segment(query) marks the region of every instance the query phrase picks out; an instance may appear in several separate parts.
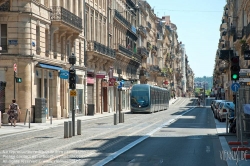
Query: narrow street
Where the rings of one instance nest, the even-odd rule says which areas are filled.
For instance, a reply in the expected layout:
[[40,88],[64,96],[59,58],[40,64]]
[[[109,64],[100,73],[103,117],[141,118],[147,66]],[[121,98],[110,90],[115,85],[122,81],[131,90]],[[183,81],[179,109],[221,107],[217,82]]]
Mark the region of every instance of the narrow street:
[[[63,124],[55,128],[36,131],[8,136],[0,137],[1,144],[0,151],[0,165],[95,165],[103,165],[109,163],[106,165],[164,165],[167,163],[170,165],[183,165],[184,162],[187,165],[225,165],[224,161],[220,160],[220,154],[221,148],[215,127],[211,110],[207,107],[194,108],[195,103],[194,99],[184,98],[180,98],[167,110],[150,114],[125,114],[125,123],[121,123],[117,125],[113,125],[113,115],[105,118],[82,122],[82,135],[73,137],[68,139],[63,139]],[[114,155],[118,156],[113,161]]]

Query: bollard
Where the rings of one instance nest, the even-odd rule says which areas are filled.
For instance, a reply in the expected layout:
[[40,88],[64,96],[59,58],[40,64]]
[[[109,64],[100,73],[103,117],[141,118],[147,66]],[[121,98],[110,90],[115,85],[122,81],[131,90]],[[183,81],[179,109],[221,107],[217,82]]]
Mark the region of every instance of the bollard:
[[125,114],[125,113],[123,113],[123,122],[124,124]]
[[52,116],[53,118],[52,113],[52,108],[50,108],[50,124],[52,124]]
[[69,123],[69,137],[72,137],[72,122],[71,121],[67,122]]
[[69,124],[66,120],[64,123],[64,138],[69,138]]
[[226,113],[226,133],[228,133],[228,113]]
[[119,112],[119,123],[122,123],[122,117],[121,119],[122,114],[123,113]]
[[29,113],[29,129],[30,127],[31,117],[30,110]]
[[24,123],[24,125],[26,125],[26,121],[28,113],[28,109],[27,108],[26,113]]
[[123,117],[124,113],[121,113],[121,123],[123,123]]
[[114,113],[114,125],[117,125],[117,115],[118,114]]
[[77,122],[77,135],[81,135],[81,120],[78,119]]

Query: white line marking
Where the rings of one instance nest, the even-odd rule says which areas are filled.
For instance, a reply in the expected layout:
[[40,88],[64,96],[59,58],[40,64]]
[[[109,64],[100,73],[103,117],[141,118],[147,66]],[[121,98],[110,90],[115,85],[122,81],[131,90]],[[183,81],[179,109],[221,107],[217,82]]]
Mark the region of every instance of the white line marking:
[[163,127],[170,124],[171,123],[177,120],[178,118],[194,109],[195,108],[192,108],[179,115],[173,119],[170,120],[153,130],[145,135],[146,136],[141,137],[133,142],[127,145],[123,148],[113,153],[109,156],[100,161],[93,166],[101,166],[106,164],[118,157],[120,155],[133,147],[146,139],[159,130]]

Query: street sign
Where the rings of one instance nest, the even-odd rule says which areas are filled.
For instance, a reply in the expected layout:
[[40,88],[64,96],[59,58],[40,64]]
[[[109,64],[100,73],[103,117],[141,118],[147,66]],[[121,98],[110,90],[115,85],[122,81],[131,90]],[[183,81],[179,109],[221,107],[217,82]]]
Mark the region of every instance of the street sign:
[[131,82],[129,81],[125,81],[124,83],[124,87],[130,88],[129,87],[131,86]]
[[240,82],[240,85],[245,86],[250,86],[250,82]]
[[240,84],[238,83],[234,83],[231,85],[231,89],[233,92],[237,92],[240,87]]
[[250,73],[250,69],[240,69],[240,73]]
[[239,82],[250,82],[250,78],[239,78]]
[[70,96],[76,96],[77,94],[76,90],[70,90]]
[[13,66],[14,72],[17,72],[17,66],[15,62]]

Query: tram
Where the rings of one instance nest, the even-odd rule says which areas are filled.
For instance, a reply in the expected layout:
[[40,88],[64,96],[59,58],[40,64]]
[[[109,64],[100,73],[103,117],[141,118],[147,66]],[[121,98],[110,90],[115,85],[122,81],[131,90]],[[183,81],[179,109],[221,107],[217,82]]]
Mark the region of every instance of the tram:
[[165,110],[169,107],[170,93],[167,89],[159,87],[146,84],[137,84],[132,86],[130,97],[131,109],[131,113],[138,112],[146,112],[150,113],[158,111]]

